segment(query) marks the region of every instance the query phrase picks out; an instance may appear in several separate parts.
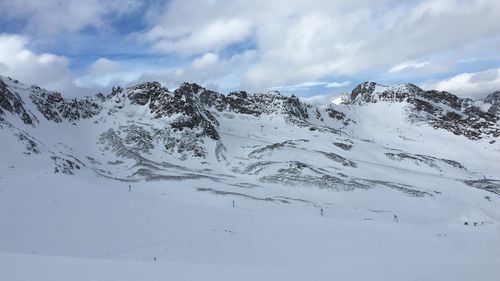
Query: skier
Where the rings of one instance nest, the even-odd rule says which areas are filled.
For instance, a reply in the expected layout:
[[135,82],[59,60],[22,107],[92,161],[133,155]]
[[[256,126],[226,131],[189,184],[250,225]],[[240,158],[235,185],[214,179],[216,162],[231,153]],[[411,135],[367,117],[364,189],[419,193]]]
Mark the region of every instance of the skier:
[[155,263],[157,260],[156,255],[154,258]]
[[322,207],[320,211],[322,217],[323,215],[324,217],[324,211]]
[[235,206],[235,202],[236,201],[232,200],[232,205],[233,209]]
[[396,215],[395,214],[393,220],[394,218],[394,222],[398,223],[398,216]]
[[129,185],[129,193],[131,190],[131,185]]

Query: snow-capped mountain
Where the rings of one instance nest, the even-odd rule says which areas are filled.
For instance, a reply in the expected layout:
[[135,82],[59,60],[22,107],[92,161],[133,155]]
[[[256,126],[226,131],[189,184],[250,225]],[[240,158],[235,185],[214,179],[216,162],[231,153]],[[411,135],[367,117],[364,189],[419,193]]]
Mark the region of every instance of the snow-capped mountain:
[[[171,93],[156,82],[145,83],[124,89],[117,86],[107,97],[102,94],[80,99],[69,99],[58,93],[3,78],[0,84],[2,93],[0,102],[3,148],[8,147],[12,157],[2,158],[8,166],[30,165],[53,166],[55,171],[70,174],[82,172],[127,181],[173,179],[208,178],[219,181],[273,182],[294,185],[306,185],[343,190],[372,187],[377,185],[411,191],[415,194],[425,194],[428,190],[402,183],[395,177],[384,178],[388,183],[376,183],[382,178],[367,173],[374,166],[381,165],[470,180],[494,177],[497,171],[494,164],[499,157],[497,139],[500,135],[499,114],[494,110],[498,105],[497,92],[478,102],[459,98],[448,92],[424,91],[411,83],[392,87],[366,82],[355,87],[347,104],[318,107],[303,103],[295,96],[283,96],[276,92],[265,94],[249,94],[242,91],[225,95],[205,89],[198,85],[185,83]],[[453,146],[455,153],[448,153]]]
[[[443,231],[457,234],[453,243],[470,240],[465,224],[484,223],[484,241],[493,241],[498,232],[500,192],[500,120],[498,91],[481,101],[460,98],[448,92],[423,90],[411,83],[390,87],[367,81],[355,87],[348,99],[343,98],[342,103],[317,106],[304,103],[294,96],[284,96],[279,93],[251,94],[241,91],[225,95],[186,82],[173,92],[154,81],[127,88],[115,87],[110,93],[81,98],[68,98],[63,94],[25,85],[11,78],[1,77],[0,82],[0,206],[4,206],[0,220],[12,230],[0,234],[0,252],[28,253],[40,251],[45,255],[98,258],[150,259],[153,255],[171,261],[196,264],[212,259],[221,264],[234,263],[246,265],[303,264],[306,256],[282,255],[307,236],[301,226],[322,232],[318,240],[341,239],[345,235],[320,224],[310,224],[317,219],[309,215],[309,209],[323,209],[336,225],[346,227],[356,238],[345,245],[356,245],[363,237],[361,224],[372,220],[392,223],[396,216],[411,223],[408,229],[418,240],[428,232]],[[105,230],[100,234],[106,242],[74,248],[64,233],[75,235],[95,227]],[[71,226],[50,224],[39,233],[33,226],[50,216],[69,223],[75,213],[95,208],[82,224]],[[281,228],[273,234],[262,238],[260,246],[247,242],[259,236],[255,229],[271,228],[277,225]],[[162,214],[183,213],[182,222],[171,217],[168,226],[163,224],[165,218],[148,212],[151,203]],[[129,185],[142,188],[140,200],[126,197],[118,190]],[[100,214],[108,212],[109,201],[139,224],[123,219],[119,213],[106,214],[101,222]],[[225,197],[247,208],[240,213],[229,215]],[[12,210],[36,205],[37,213],[29,218]],[[122,236],[104,226],[111,221],[119,228],[135,234]],[[166,245],[169,238],[179,242],[160,253],[148,245]],[[251,251],[251,246],[275,248],[274,254]],[[217,232],[234,236],[235,242],[226,246]],[[483,258],[491,262],[496,250],[480,244],[478,250],[491,249]],[[278,242],[280,235],[291,231],[297,235]],[[341,255],[349,255],[349,250],[326,248]],[[369,251],[376,260],[377,246],[370,245]],[[385,231],[375,228],[376,237],[384,237]],[[242,251],[236,260],[231,253],[235,248]],[[203,255],[193,249],[193,243],[204,249]],[[402,249],[405,242],[391,236]],[[262,209],[271,214],[269,218],[259,215]],[[442,251],[455,256],[454,247]],[[311,246],[303,251],[323,251]],[[139,244],[136,237],[150,237]],[[255,221],[255,225],[244,225],[245,220]],[[410,227],[428,224],[417,231]],[[393,243],[382,238],[381,246]],[[27,196],[40,195],[26,203]],[[218,211],[217,220],[210,216]],[[54,230],[62,226],[62,234]],[[301,280],[301,274],[291,279]]]
[[468,98],[462,99],[448,92],[435,90],[425,91],[412,84],[405,84],[392,87],[385,86],[374,83],[365,82],[359,85],[353,90],[351,103],[375,103],[379,101],[390,102],[405,102],[412,105],[408,107],[408,116],[410,121],[415,122],[423,121],[435,128],[441,128],[449,131],[457,135],[463,135],[470,139],[477,139],[489,136],[496,138],[500,136],[500,130],[498,124],[498,92],[490,95],[483,101],[476,102]]

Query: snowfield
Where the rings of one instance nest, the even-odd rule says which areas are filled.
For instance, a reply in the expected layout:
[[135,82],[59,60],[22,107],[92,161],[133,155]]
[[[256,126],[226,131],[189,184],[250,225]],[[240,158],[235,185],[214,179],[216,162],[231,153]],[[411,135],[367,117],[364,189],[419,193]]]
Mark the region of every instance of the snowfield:
[[[315,107],[275,94],[247,96],[242,93],[223,97],[187,83],[174,93],[166,92],[156,84],[145,84],[104,97],[80,101],[61,101],[51,93],[2,78],[0,88],[0,146],[0,280],[357,280],[498,280],[500,269],[500,144],[495,132],[499,122],[482,120],[472,113],[466,121],[441,119],[441,112],[466,113],[435,101],[425,101],[438,108],[431,113],[419,111],[408,103],[382,101],[360,104],[344,104]],[[390,87],[375,85],[370,95],[382,96],[388,92],[405,93],[409,86]]]
[[[500,271],[500,258],[498,197],[494,196],[491,202],[484,199],[481,191],[449,195],[438,201],[400,196],[379,190],[338,192],[271,186],[251,192],[254,197],[290,198],[288,203],[258,200],[234,195],[218,195],[197,191],[196,187],[248,192],[206,181],[143,183],[132,184],[132,192],[128,192],[128,184],[96,179],[84,180],[37,171],[21,172],[15,169],[1,179],[0,204],[0,238],[0,272],[3,280],[496,280]],[[399,222],[394,222],[392,214],[397,214]],[[320,208],[324,208],[324,216],[320,216]]]

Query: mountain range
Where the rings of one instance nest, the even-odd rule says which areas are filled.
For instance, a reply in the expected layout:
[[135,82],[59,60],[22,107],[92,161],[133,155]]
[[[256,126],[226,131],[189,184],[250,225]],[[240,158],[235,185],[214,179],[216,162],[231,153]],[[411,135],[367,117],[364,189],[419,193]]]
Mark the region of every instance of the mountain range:
[[9,78],[0,80],[0,122],[2,137],[2,146],[12,154],[2,160],[9,166],[52,167],[55,173],[77,174],[84,173],[124,181],[207,178],[216,181],[245,184],[259,182],[314,186],[342,190],[379,186],[411,191],[415,194],[424,194],[429,191],[397,180],[397,173],[385,179],[369,174],[372,168],[403,169],[458,179],[465,183],[494,182],[498,171],[494,165],[499,158],[500,114],[500,92],[493,93],[480,102],[458,97],[450,93],[441,91],[425,91],[412,84],[404,84],[390,87],[371,82],[365,82],[355,87],[350,96],[340,105],[311,106],[294,96],[284,96],[277,92],[262,94],[249,94],[243,91],[223,95],[194,84],[184,83],[172,93],[157,82],[142,83],[128,88],[115,87],[107,96],[99,93],[95,97],[67,98],[60,93],[22,84]]
[[[172,92],[157,82],[142,83],[127,88],[115,87],[109,93],[71,99],[62,93],[26,85],[9,77],[0,77],[0,263],[7,267],[0,272],[15,280],[24,273],[13,269],[29,267],[25,281],[36,271],[43,279],[52,280],[56,271],[60,280],[132,280],[136,277],[167,280],[200,280],[201,275],[210,280],[265,280],[331,280],[332,275],[347,280],[407,280],[406,276],[420,276],[425,280],[494,280],[498,274],[498,238],[500,218],[500,92],[492,93],[482,100],[463,99],[449,92],[422,89],[412,84],[387,86],[371,82],[361,83],[339,102],[318,106],[305,103],[298,97],[273,92],[252,94],[244,91],[222,94],[193,83],[184,83]],[[158,261],[163,266],[153,267],[149,262]]]

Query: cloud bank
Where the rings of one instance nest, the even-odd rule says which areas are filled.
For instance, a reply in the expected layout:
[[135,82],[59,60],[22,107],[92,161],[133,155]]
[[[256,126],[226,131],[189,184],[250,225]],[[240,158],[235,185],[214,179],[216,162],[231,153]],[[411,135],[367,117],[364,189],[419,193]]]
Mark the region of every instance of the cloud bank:
[[[478,78],[484,74],[472,75],[500,67],[500,27],[498,20],[500,1],[492,0],[405,0],[340,0],[336,1],[316,0],[273,1],[217,0],[166,1],[110,0],[69,1],[47,0],[43,1],[27,0],[12,1],[0,0],[0,22],[4,48],[14,48],[15,56],[23,51],[30,52],[36,68],[44,66],[42,56],[53,56],[44,64],[54,68],[53,75],[47,72],[37,77],[28,69],[24,77],[29,81],[55,85],[63,83],[60,77],[69,77],[73,84],[85,87],[105,87],[117,82],[131,83],[154,78],[167,85],[190,81],[225,91],[240,89],[263,91],[274,89],[304,93],[307,88],[313,94],[339,93],[361,81],[370,80],[386,83],[410,82],[454,90],[461,95],[472,95],[476,91],[487,91],[498,86],[498,81],[494,79],[485,82]],[[0,73],[23,73],[28,64],[10,62],[3,58]],[[68,48],[56,48],[64,41]],[[493,58],[485,62],[474,58]],[[157,59],[141,60],[152,56]],[[106,38],[114,38],[111,44]]]

